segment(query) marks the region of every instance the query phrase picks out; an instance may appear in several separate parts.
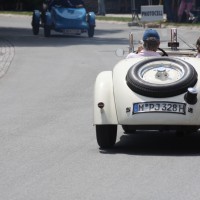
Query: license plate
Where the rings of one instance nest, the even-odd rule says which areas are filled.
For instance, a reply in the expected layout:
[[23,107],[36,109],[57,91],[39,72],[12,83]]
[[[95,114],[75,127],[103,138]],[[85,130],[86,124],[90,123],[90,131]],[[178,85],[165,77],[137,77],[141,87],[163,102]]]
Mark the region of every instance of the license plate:
[[184,114],[185,116],[186,110],[186,104],[182,103],[172,102],[158,102],[154,101],[156,102],[144,102],[134,103],[133,106],[133,114],[142,113],[171,113]]
[[67,34],[81,34],[81,30],[77,29],[66,29],[62,31],[64,32],[62,33]]

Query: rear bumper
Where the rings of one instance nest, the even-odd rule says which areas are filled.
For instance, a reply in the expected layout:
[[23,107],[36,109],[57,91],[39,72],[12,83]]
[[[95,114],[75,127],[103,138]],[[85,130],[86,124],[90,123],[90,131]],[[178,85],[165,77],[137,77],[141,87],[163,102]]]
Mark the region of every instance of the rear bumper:
[[64,19],[60,20],[56,20],[59,22],[55,22],[53,25],[56,31],[57,30],[73,29],[79,29],[81,30],[88,29],[88,23],[80,20],[71,20]]

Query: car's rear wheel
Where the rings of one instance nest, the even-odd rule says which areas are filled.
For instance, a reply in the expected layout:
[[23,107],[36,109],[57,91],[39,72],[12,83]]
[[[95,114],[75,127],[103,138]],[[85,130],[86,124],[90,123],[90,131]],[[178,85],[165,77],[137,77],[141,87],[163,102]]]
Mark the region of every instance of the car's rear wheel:
[[182,127],[176,130],[176,135],[179,136],[183,136],[192,135],[193,133],[197,133],[199,129],[199,127],[193,126],[195,127],[190,126],[188,127]]
[[133,129],[131,125],[122,125],[122,129],[123,129],[125,133],[135,133],[136,131],[137,130]]
[[38,35],[39,33],[39,24],[36,19],[35,13],[33,13],[32,22],[32,30],[34,35]]
[[95,30],[94,26],[89,25],[88,33],[88,37],[93,37],[94,35],[94,28]]
[[113,147],[116,141],[117,131],[117,125],[96,125],[96,136],[97,142],[101,149],[102,148],[109,148]]
[[46,25],[44,27],[44,36],[46,37],[50,37],[51,33],[51,29],[50,26]]

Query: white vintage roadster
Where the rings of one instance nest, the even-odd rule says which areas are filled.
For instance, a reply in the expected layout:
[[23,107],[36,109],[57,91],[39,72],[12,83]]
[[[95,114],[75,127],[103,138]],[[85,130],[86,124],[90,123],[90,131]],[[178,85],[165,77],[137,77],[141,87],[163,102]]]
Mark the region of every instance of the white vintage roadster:
[[124,59],[115,66],[112,71],[103,71],[97,76],[94,89],[94,124],[96,127],[96,136],[98,145],[102,148],[110,148],[116,143],[117,129],[118,125],[121,125],[125,133],[132,133],[138,130],[173,130],[179,132],[192,132],[197,131],[200,127],[200,82],[198,79],[198,74],[200,74],[200,59],[195,57],[194,52],[182,51],[176,48],[176,41],[168,53],[171,56],[165,57],[142,57],[138,58]]

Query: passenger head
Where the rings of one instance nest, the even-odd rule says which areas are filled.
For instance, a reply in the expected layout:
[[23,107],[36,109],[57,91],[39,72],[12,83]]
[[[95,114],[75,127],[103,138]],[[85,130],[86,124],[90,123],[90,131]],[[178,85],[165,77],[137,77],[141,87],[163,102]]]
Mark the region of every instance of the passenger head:
[[196,47],[198,52],[200,53],[200,37],[199,37],[196,42]]
[[158,48],[160,44],[160,37],[157,31],[152,29],[148,29],[144,32],[143,37],[143,46],[145,50],[153,51],[157,51]]

